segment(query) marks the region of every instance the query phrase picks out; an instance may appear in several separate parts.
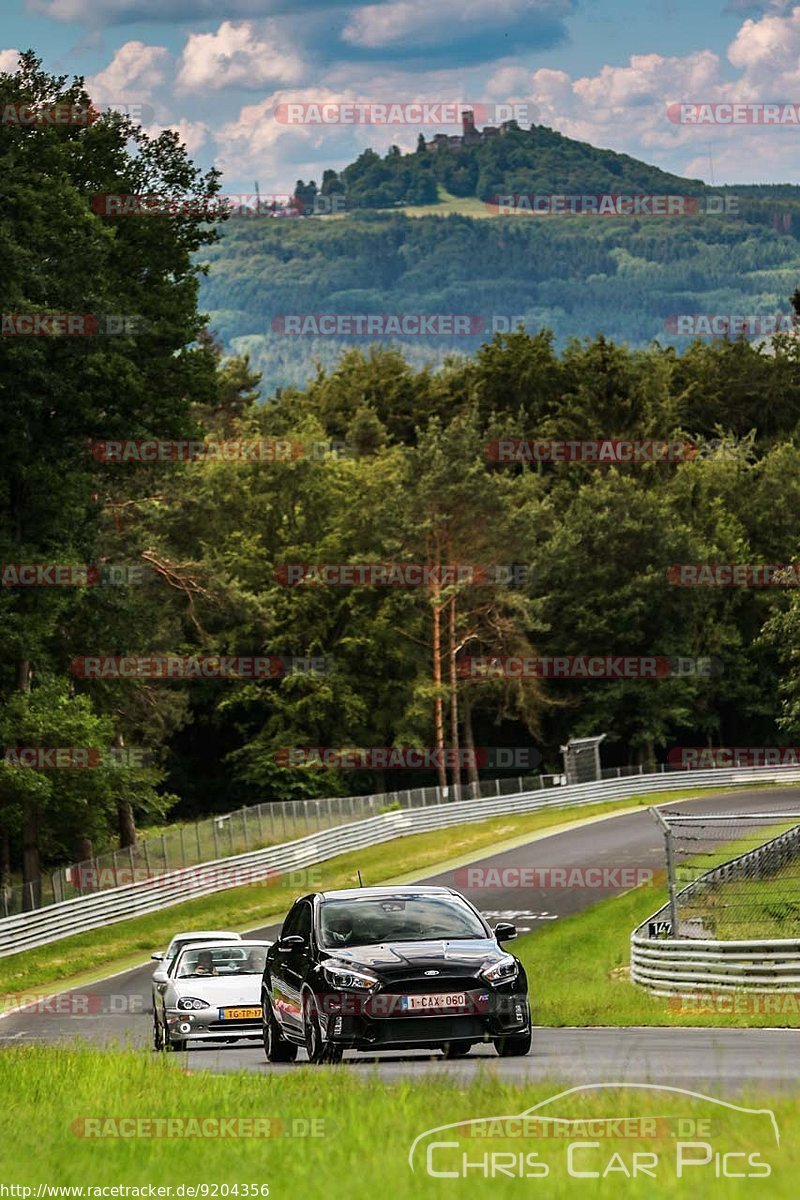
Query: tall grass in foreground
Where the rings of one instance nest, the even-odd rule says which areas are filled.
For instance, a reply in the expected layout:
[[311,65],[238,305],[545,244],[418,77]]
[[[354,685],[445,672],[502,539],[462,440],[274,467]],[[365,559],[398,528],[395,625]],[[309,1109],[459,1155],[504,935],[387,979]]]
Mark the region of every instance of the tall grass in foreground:
[[[286,1071],[223,1075],[187,1074],[176,1061],[128,1052],[113,1055],[85,1050],[29,1047],[4,1051],[0,1058],[0,1183],[22,1185],[172,1185],[174,1198],[178,1185],[218,1185],[217,1195],[246,1196],[244,1185],[269,1185],[272,1200],[374,1200],[375,1196],[416,1200],[486,1197],[585,1197],[613,1197],[766,1196],[776,1200],[796,1196],[800,1157],[797,1097],[774,1099],[754,1093],[735,1097],[736,1105],[773,1110],[782,1137],[778,1146],[769,1116],[740,1113],[681,1093],[645,1092],[628,1087],[614,1092],[580,1092],[552,1103],[541,1113],[568,1119],[599,1117],[662,1117],[655,1139],[594,1137],[578,1126],[570,1137],[504,1136],[496,1125],[482,1138],[448,1130],[420,1143],[411,1169],[407,1158],[413,1141],[433,1125],[517,1114],[564,1089],[554,1080],[514,1086],[495,1077],[499,1062],[470,1085],[427,1076],[388,1085],[365,1063],[361,1069],[296,1067]],[[316,1120],[319,1137],[274,1138],[82,1137],[77,1132],[85,1118],[271,1118],[288,1124]],[[769,1178],[719,1179],[715,1155],[734,1152],[756,1156],[755,1162],[770,1164]],[[709,1145],[709,1162],[676,1176],[677,1143],[685,1138]],[[596,1143],[575,1153],[573,1169],[600,1172],[600,1178],[570,1178],[567,1169],[568,1143],[574,1139]],[[432,1150],[433,1169],[459,1171],[459,1178],[433,1178],[426,1172],[426,1150],[432,1140],[455,1142],[457,1146]],[[655,1154],[654,1175],[628,1179],[634,1152]],[[730,1170],[753,1170],[745,1157],[730,1160]],[[548,1168],[548,1176],[519,1178],[521,1155],[523,1172]],[[464,1176],[462,1153],[472,1165]]]

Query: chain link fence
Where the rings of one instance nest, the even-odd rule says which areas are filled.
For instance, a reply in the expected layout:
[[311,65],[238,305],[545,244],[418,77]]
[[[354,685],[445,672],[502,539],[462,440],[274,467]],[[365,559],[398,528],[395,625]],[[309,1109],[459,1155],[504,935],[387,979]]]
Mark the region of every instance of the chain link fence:
[[[150,878],[167,871],[202,864],[284,842],[393,810],[430,806],[455,799],[452,787],[442,792],[438,786],[367,795],[286,801],[271,801],[190,823],[166,827],[162,833],[150,831],[133,846],[102,853],[90,859],[58,868],[35,883],[0,888],[0,916],[12,916],[66,900]],[[484,780],[475,785],[463,785],[460,795],[463,800],[515,794],[520,791],[552,788],[567,784],[563,773]],[[600,774],[603,781],[653,772],[653,768],[639,765],[604,769]],[[661,773],[670,769],[665,763],[660,766]]]
[[778,803],[769,814],[706,815],[698,816],[653,810],[665,834],[668,884],[670,899],[652,936],[730,941],[800,937],[800,811],[783,811]]

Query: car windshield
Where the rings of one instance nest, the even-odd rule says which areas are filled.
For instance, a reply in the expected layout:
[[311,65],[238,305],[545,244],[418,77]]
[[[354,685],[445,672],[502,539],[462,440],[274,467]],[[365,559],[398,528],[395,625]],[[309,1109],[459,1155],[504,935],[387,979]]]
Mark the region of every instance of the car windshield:
[[415,896],[324,901],[320,911],[320,942],[325,949],[392,942],[407,942],[427,940],[485,939],[488,935],[478,917],[463,901],[456,897]]
[[[184,947],[193,943],[201,941],[206,942],[210,942],[212,938],[205,937],[201,934],[191,934],[184,937],[174,939],[168,948],[165,957],[165,962],[170,962],[176,958]],[[239,940],[232,937],[228,938],[226,936],[225,941],[235,941]]]
[[261,975],[264,969],[266,953],[266,947],[250,947],[230,944],[222,946],[211,946],[188,949],[181,955],[177,968],[176,977],[180,979],[186,978],[224,976]]

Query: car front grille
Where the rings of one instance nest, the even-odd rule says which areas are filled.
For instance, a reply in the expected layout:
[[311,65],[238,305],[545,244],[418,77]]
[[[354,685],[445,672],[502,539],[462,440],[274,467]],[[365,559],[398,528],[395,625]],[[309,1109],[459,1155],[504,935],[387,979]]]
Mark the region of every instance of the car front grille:
[[374,1028],[375,1035],[373,1044],[377,1045],[393,1043],[412,1042],[427,1042],[437,1044],[450,1040],[472,1038],[476,1040],[483,1040],[485,1032],[485,1024],[477,1017],[445,1015],[439,1017],[421,1016],[396,1018],[390,1021],[376,1022]]
[[251,1019],[231,1019],[220,1021],[210,1022],[207,1026],[208,1031],[238,1030],[245,1029],[250,1029],[256,1031],[260,1031],[262,1027],[261,1019]]

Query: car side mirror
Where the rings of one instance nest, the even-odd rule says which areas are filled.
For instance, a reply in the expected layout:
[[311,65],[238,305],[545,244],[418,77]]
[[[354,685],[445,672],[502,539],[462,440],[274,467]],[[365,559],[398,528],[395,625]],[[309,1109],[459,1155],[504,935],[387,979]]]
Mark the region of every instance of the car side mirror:
[[300,935],[288,935],[290,936],[280,938],[278,942],[278,950],[285,952],[289,952],[307,947],[306,939]]
[[510,940],[517,937],[517,930],[515,925],[510,922],[498,922],[493,931],[496,939],[499,942]]
[[160,953],[155,953],[151,954],[150,958],[154,961],[163,961],[165,956],[164,953],[158,952]]

